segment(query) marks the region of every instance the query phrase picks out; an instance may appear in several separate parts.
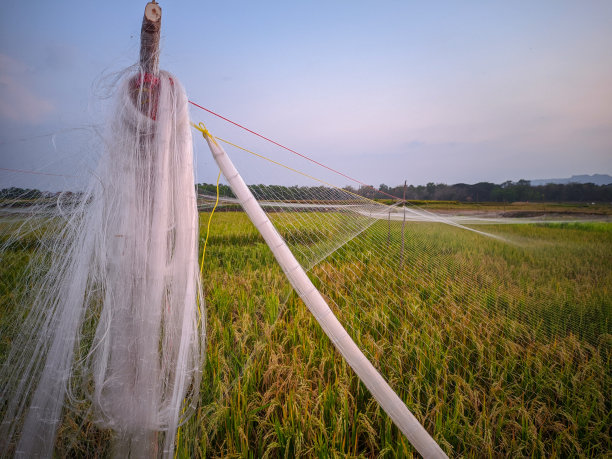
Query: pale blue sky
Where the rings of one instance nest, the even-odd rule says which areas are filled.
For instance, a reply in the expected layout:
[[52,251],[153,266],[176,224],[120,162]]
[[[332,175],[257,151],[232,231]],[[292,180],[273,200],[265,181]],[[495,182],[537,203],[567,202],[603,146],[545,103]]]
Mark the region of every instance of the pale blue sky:
[[[161,66],[178,76],[193,100],[368,183],[396,185],[407,179],[409,183],[501,181],[569,176],[573,174],[612,173],[612,2],[608,1],[547,1],[501,2],[319,1],[306,2],[238,1],[215,2],[161,1],[163,18]],[[103,121],[105,76],[136,62],[144,1],[5,1],[0,16],[0,168],[28,169],[82,176],[100,145],[92,130]],[[207,122],[213,133],[282,159],[282,154],[195,109],[193,120]],[[62,186],[58,177],[19,175],[0,171],[0,185]],[[201,145],[197,147],[199,181],[213,181],[218,171]],[[261,171],[261,181],[281,182],[278,176]],[[338,177],[333,182],[344,186],[348,181]]]

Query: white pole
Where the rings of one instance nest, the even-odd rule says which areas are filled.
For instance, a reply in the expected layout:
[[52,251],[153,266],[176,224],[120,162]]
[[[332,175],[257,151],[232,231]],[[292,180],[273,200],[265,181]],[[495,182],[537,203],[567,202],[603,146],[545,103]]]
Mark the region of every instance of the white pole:
[[426,458],[446,458],[447,456],[369,361],[361,351],[337,319],[328,305],[311,281],[259,204],[250,191],[228,156],[223,149],[205,129],[203,132],[215,160],[247,214],[261,234],[294,288],[338,350],[385,411],[421,455]]

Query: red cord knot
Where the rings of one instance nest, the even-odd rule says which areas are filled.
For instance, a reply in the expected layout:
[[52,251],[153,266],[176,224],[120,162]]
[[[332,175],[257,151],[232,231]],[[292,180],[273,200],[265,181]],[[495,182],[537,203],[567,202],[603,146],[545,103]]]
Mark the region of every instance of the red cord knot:
[[[156,120],[159,101],[159,92],[160,78],[154,74],[141,72],[133,77],[130,81],[129,87],[133,102],[142,113],[152,119]],[[170,85],[174,87],[174,82],[172,78],[169,78]]]

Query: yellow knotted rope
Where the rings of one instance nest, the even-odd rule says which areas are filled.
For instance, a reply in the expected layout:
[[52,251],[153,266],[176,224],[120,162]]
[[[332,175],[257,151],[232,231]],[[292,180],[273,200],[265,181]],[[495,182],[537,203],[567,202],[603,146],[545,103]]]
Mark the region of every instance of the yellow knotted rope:
[[[202,276],[203,270],[204,258],[207,245],[208,237],[209,239],[211,221],[219,202],[219,183],[221,174],[220,170],[216,182],[216,201],[208,220],[206,236],[204,244],[200,267],[200,276]],[[208,138],[212,140],[214,144],[218,146],[218,145],[214,137],[210,133],[201,121],[198,125],[191,123],[192,126],[201,132],[204,138]]]
[[212,140],[214,144],[218,146],[218,144],[216,141],[214,136],[212,136],[202,121],[196,125],[195,123],[191,123],[192,127],[193,127],[201,132],[204,138],[208,138]]

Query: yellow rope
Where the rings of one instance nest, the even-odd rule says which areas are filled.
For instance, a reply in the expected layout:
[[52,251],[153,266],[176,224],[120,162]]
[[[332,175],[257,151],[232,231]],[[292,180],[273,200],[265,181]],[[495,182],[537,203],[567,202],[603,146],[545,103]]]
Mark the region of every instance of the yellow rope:
[[[178,448],[180,437],[180,433],[181,427],[179,426],[177,431],[176,446],[175,450],[174,459],[176,459],[178,454]],[[183,413],[184,411],[184,406],[183,408]]]
[[204,138],[209,138],[218,146],[217,142],[215,140],[214,136],[212,136],[204,124],[204,123],[200,122],[197,126],[195,123],[191,123],[192,127],[193,127],[201,132]]
[[[200,265],[200,279],[203,274],[203,268],[206,248],[210,232],[210,227],[213,215],[218,205],[219,201],[219,186],[221,171],[219,171],[216,184],[216,201],[212,211],[209,217],[207,225],[207,230]],[[177,430],[176,445],[174,457],[176,459],[178,454],[178,449],[180,438],[181,427],[179,426]],[[199,299],[199,294],[197,297],[198,321],[198,328],[201,321],[201,311]],[[185,411],[185,407],[183,405],[183,412]],[[196,128],[198,127],[192,124]]]
[[206,236],[204,244],[203,251],[201,259],[200,272],[200,276],[202,276],[205,253],[210,232],[210,227],[213,215],[218,205],[219,201],[219,184],[221,173],[221,171],[219,171],[216,184],[216,201],[208,220]]

